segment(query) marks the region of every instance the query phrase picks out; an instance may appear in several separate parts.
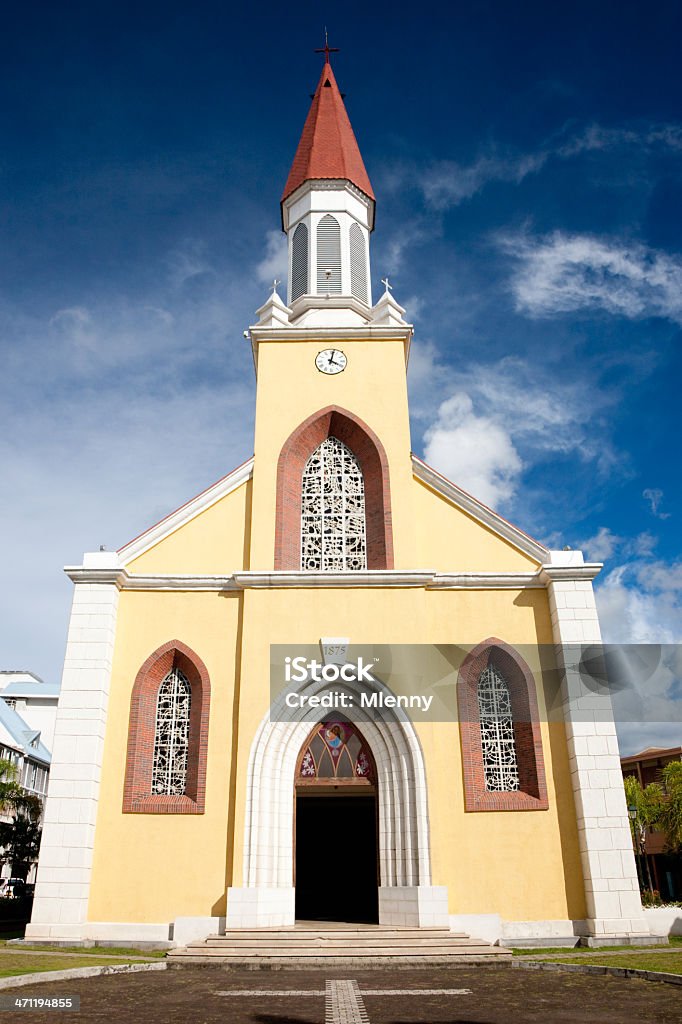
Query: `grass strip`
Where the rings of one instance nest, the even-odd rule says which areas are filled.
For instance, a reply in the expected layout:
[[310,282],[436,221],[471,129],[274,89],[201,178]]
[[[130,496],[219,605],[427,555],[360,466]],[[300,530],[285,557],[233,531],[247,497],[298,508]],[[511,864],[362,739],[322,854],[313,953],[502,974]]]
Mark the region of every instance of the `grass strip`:
[[584,964],[588,962],[595,965],[628,969],[633,969],[659,972],[682,975],[682,952],[668,953],[635,952],[624,955],[610,955],[595,951],[595,955],[588,957],[581,955],[570,957],[551,957],[543,958],[542,962],[547,962],[561,964]]
[[[632,951],[652,951],[652,946],[648,945],[631,946],[617,945],[612,946],[590,947],[548,947],[512,948],[511,950],[514,956],[528,956],[539,957],[563,955],[568,956],[595,956],[605,952],[618,952],[626,954]],[[674,951],[674,947],[682,947],[682,937],[676,936],[671,936],[667,947],[653,947],[657,952],[663,952],[667,955]]]
[[0,977],[9,977],[40,972],[65,970],[82,967],[101,966],[110,966],[114,963],[125,963],[130,962],[123,958],[116,959],[85,956],[81,958],[67,957],[24,956],[18,957],[3,951],[0,954]]
[[57,955],[69,953],[83,956],[114,957],[133,957],[137,959],[151,959],[162,958],[166,956],[167,950],[144,950],[136,948],[94,946],[90,947],[68,946],[56,946],[52,944],[36,944],[16,946],[0,940],[0,954],[5,952],[12,953],[48,952]]

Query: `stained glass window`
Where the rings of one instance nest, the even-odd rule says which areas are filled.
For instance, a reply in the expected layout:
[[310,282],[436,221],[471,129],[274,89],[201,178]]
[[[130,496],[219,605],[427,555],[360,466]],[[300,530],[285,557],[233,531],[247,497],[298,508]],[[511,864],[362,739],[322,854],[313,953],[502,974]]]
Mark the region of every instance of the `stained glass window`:
[[371,754],[362,736],[347,722],[327,722],[317,726],[305,747],[299,763],[298,777],[307,780],[318,779],[366,779],[372,782],[374,775],[374,768]]
[[184,795],[186,790],[191,700],[191,686],[186,676],[178,668],[173,668],[160,685],[157,701],[152,781],[152,793],[164,795]]
[[302,518],[301,522],[302,568],[310,570],[361,570],[366,568],[365,509],[364,479],[359,463],[350,449],[335,437],[328,437],[311,455],[304,469],[302,481]]
[[490,664],[483,672],[478,683],[478,700],[480,719],[481,738],[486,791],[516,791],[520,789],[515,741],[510,688],[500,672]]

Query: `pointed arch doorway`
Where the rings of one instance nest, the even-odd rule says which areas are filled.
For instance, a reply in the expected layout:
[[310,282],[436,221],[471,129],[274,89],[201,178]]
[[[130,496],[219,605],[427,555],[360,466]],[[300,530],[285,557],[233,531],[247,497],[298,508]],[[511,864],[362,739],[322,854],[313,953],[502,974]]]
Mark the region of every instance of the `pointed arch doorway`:
[[[292,721],[283,696],[265,713],[251,743],[247,771],[244,818],[242,885],[228,887],[227,926],[231,928],[291,927],[295,920],[295,812],[298,769],[312,731],[301,707]],[[426,767],[419,739],[409,718],[388,705],[378,713],[359,715],[362,735],[367,741],[375,770],[376,801],[379,820],[378,856],[379,862],[379,923],[391,926],[448,926],[447,887],[432,884]],[[298,692],[323,696],[330,688],[329,682],[311,679],[302,684]],[[392,693],[380,679],[373,679],[362,687],[386,695]],[[346,680],[343,689],[359,704],[360,687],[354,680]]]
[[303,744],[297,761],[294,791],[294,860],[295,916],[299,920],[378,923],[378,902],[379,884],[377,771],[370,747],[356,726],[346,721],[330,720],[315,725]]

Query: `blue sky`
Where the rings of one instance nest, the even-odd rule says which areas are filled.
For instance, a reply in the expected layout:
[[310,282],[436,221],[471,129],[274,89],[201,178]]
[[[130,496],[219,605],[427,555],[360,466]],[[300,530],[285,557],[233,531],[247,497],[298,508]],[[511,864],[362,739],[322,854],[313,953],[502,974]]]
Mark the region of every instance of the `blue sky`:
[[[678,3],[478,3],[411,6],[302,3],[293,9],[266,2],[238,12],[226,5],[167,3],[35,5],[6,11],[3,33],[0,180],[0,443],[4,580],[0,629],[0,665],[33,669],[51,680],[60,675],[71,590],[60,569],[99,545],[118,546],[250,455],[254,385],[250,351],[241,336],[283,265],[278,202],[317,77],[324,21],[340,49],[335,68],[378,200],[372,264],[375,297],[387,272],[417,329],[410,375],[413,448],[466,488],[554,547],[569,544],[607,563],[598,587],[607,640],[678,642],[682,633],[679,458],[682,319],[682,114],[679,57],[682,11]],[[670,726],[644,742],[677,737]]]

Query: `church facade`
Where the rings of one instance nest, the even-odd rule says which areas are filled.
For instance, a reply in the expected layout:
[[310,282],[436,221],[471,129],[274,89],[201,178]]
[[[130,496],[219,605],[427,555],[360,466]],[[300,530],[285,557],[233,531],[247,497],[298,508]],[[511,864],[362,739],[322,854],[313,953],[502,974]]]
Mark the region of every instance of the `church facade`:
[[[296,919],[367,920],[390,925],[445,925],[493,940],[580,935],[591,941],[623,941],[646,935],[624,798],[615,728],[604,697],[566,699],[560,718],[549,716],[549,676],[527,651],[600,641],[592,581],[601,566],[584,562],[579,552],[551,552],[411,454],[406,378],[412,330],[389,288],[372,303],[369,252],[376,200],[327,55],[281,203],[290,261],[287,303],[273,289],[250,332],[257,378],[254,457],[118,551],[85,554],[82,566],[67,568],[74,591],[30,938],[46,940],[187,941],[221,929],[291,925]],[[390,705],[355,718],[320,707],[319,721],[295,707],[287,717],[272,715],[271,653],[272,646],[313,646],[323,663],[343,666],[347,651],[361,645],[463,646],[448,684],[458,713],[448,721],[429,721]],[[293,691],[324,698],[332,683],[307,676]],[[362,684],[349,673],[344,692],[359,697]],[[379,665],[373,689],[386,695]]]

